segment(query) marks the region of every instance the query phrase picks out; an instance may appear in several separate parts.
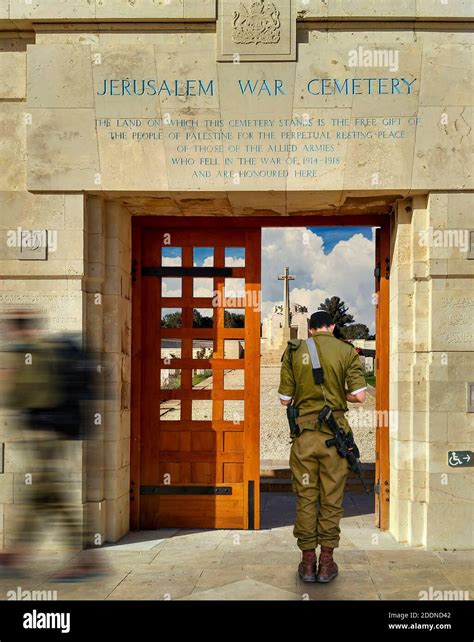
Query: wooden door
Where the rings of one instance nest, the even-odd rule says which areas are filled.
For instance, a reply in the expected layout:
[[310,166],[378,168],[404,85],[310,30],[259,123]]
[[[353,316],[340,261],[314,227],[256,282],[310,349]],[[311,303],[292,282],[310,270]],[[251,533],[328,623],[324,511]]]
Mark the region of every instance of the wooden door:
[[220,528],[259,528],[259,395],[260,317],[260,229],[214,229],[200,226],[200,219],[194,219],[189,227],[161,228],[136,225],[134,232],[135,278],[133,293],[133,320],[140,328],[134,332],[134,381],[132,387],[133,420],[132,426],[132,527],[151,529],[165,527]]
[[389,444],[389,371],[390,334],[389,329],[389,289],[390,267],[390,228],[388,222],[376,230],[376,258],[375,281],[376,303],[376,448],[375,493],[375,509],[376,525],[383,530],[389,529],[390,475]]

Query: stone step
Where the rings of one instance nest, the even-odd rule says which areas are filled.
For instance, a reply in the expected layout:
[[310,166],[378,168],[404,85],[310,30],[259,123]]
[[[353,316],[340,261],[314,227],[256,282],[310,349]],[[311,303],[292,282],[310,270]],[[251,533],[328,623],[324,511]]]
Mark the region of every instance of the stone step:
[[[290,479],[291,481],[291,471],[289,466],[277,466],[275,467],[262,467],[260,470],[260,474],[261,478]],[[361,463],[361,472],[364,479],[373,479],[375,475],[375,464],[371,463]],[[355,473],[349,472],[349,478],[355,477]]]
[[[260,488],[262,492],[292,492],[292,481],[291,470],[287,467],[282,467],[267,468],[261,468]],[[368,463],[361,464],[362,476],[367,487],[372,492],[375,481],[375,464]],[[346,492],[365,492],[363,485],[356,474],[350,471],[345,488]]]

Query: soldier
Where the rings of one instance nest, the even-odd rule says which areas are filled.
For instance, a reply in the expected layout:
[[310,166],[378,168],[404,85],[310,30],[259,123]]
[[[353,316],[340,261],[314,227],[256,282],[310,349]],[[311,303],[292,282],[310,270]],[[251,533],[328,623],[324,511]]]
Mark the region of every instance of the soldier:
[[[48,525],[62,526],[63,543],[72,555],[82,548],[83,539],[80,498],[82,494],[82,482],[75,480],[76,472],[70,459],[70,441],[87,437],[81,431],[81,401],[87,399],[92,385],[92,377],[88,370],[89,366],[81,350],[73,349],[73,345],[66,337],[54,339],[41,336],[42,319],[36,314],[19,311],[5,320],[5,340],[0,376],[6,404],[16,413],[19,426],[17,445],[22,445],[25,469],[31,473],[31,483],[23,487],[21,513],[15,524],[11,550],[0,554],[0,574],[14,576],[23,574],[28,567],[27,556],[34,552]],[[97,556],[88,560],[76,562],[53,576],[56,581],[73,581],[90,578],[106,572],[101,558]]]
[[[299,412],[297,422],[301,433],[292,440],[290,462],[293,478],[293,489],[297,495],[297,514],[293,533],[302,552],[302,560],[298,568],[299,575],[304,582],[329,582],[338,574],[338,568],[333,559],[333,549],[339,546],[340,529],[339,525],[342,514],[343,493],[348,471],[348,461],[339,455],[335,447],[327,447],[325,442],[334,435],[326,424],[318,422],[318,414],[326,404],[330,407],[338,423],[347,432],[351,431],[344,414],[347,410],[347,402],[364,403],[366,394],[366,383],[363,369],[356,350],[349,344],[338,339],[333,334],[335,325],[328,312],[318,311],[310,317],[310,331],[317,350],[324,376],[324,385],[317,385],[314,380],[311,360],[306,342],[301,340],[290,340],[282,358],[280,386],[278,390],[281,404],[287,406],[293,401]],[[318,544],[322,547],[317,567],[316,551]]]

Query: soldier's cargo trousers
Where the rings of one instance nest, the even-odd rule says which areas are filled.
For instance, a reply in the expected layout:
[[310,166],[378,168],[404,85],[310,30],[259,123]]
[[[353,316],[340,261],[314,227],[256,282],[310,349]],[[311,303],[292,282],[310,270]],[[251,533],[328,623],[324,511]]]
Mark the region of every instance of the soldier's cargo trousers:
[[81,507],[82,484],[71,460],[71,442],[61,440],[55,432],[35,431],[31,430],[26,433],[29,440],[20,442],[24,469],[30,472],[31,483],[21,482],[18,491],[18,510],[13,530],[12,546],[25,547],[34,550],[49,528],[60,527],[61,543],[64,548],[76,551],[82,549],[82,530]]
[[335,447],[327,447],[325,441],[332,437],[332,433],[326,426],[320,427],[316,424],[317,428],[313,430],[304,429],[294,441],[291,448],[290,465],[293,477],[293,489],[297,496],[296,518],[293,533],[301,550],[315,549],[319,545],[334,548],[339,546],[340,530],[339,524],[343,514],[342,506],[344,489],[348,473],[348,464],[346,459],[339,456]]

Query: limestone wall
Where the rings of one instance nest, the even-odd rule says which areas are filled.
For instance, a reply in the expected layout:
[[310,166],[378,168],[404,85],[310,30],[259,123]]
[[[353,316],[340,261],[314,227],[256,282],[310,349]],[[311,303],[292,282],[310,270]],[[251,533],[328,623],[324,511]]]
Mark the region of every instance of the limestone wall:
[[393,416],[390,445],[391,475],[390,528],[397,540],[432,549],[453,548],[472,548],[474,542],[471,525],[474,514],[474,477],[472,468],[455,469],[448,466],[448,450],[472,450],[474,439],[474,414],[467,412],[467,382],[474,381],[474,263],[460,247],[454,245],[455,235],[443,237],[451,240],[451,246],[424,245],[425,234],[431,227],[434,233],[447,230],[462,231],[473,227],[473,194],[438,193],[400,202],[395,216],[391,278],[391,363],[390,403]]
[[[151,20],[178,21],[204,20],[215,21],[217,14],[218,3],[223,0],[139,0],[134,3],[123,0],[33,0],[27,4],[24,0],[0,0],[0,20],[5,20],[5,24],[9,26],[9,21],[41,21],[52,20],[75,21],[87,21],[126,20],[130,21]],[[461,20],[472,16],[472,8],[470,0],[449,0],[448,4],[435,0],[401,0],[395,4],[392,0],[353,0],[349,3],[345,0],[292,0],[300,20],[345,20],[362,19],[383,20],[390,19]]]
[[[299,43],[299,62],[230,64],[215,62],[216,34],[211,32],[145,33],[132,37],[116,32],[41,33],[28,51],[28,108],[32,118],[28,131],[27,185],[30,190],[90,190],[123,191],[125,183],[130,191],[229,191],[256,190],[333,192],[330,202],[348,192],[384,189],[407,195],[409,190],[465,188],[473,183],[468,157],[472,111],[470,34],[463,32],[408,30],[374,31],[366,26],[352,32],[310,28]],[[356,88],[356,95],[311,95],[308,90],[310,80],[327,77],[339,79],[372,76],[402,77],[412,84],[410,95],[375,95],[374,88]],[[347,52],[358,47],[389,49],[395,42],[399,57],[399,72],[348,68]],[[127,95],[131,88],[120,85],[122,78],[168,82],[168,88],[158,95]],[[183,91],[187,77],[214,83],[212,95],[168,95]],[[256,83],[258,95],[242,95],[241,83]],[[274,95],[275,78],[284,83],[285,95]],[[310,133],[323,137],[316,140],[291,138]],[[259,134],[272,132],[275,139],[261,139]],[[251,124],[240,126],[241,120],[251,114]],[[273,95],[260,90],[264,81]],[[120,95],[98,95],[106,90]],[[267,165],[269,153],[275,164]],[[320,82],[312,87],[321,93]],[[112,89],[110,79],[119,79]]]
[[[114,542],[128,529],[130,393],[130,214],[264,215],[360,213],[385,211],[397,199],[391,283],[391,402],[399,423],[392,428],[392,531],[398,540],[429,547],[470,547],[466,517],[472,506],[471,469],[447,469],[446,451],[467,446],[473,430],[472,415],[465,412],[465,381],[473,381],[472,362],[473,263],[452,248],[419,245],[418,232],[428,228],[472,228],[472,29],[470,0],[452,0],[445,5],[435,0],[371,0],[298,2],[298,61],[217,63],[217,1],[178,0],[131,3],[119,0],[0,0],[0,304],[32,303],[48,311],[49,329],[78,332],[89,347],[107,356],[107,380],[115,394],[102,405],[103,420],[95,439],[74,454],[89,533]],[[216,81],[213,95],[98,96],[105,82],[115,78],[199,79]],[[414,81],[412,94],[400,95],[355,95],[313,95],[307,91],[310,79],[364,77],[368,74]],[[5,469],[0,475],[0,546],[8,531],[17,490],[24,476],[10,416],[0,415],[0,444],[5,444]],[[194,147],[179,153],[170,132],[185,138],[186,133],[233,133],[244,162],[224,176],[229,149],[198,153]],[[399,53],[398,71],[348,67],[347,52],[360,46],[370,49],[391,49]],[[244,131],[252,144],[272,144],[258,135],[275,131],[277,145],[292,144],[292,136],[309,130],[328,134],[313,143],[335,147],[306,152],[299,142],[296,150],[245,149],[238,132]],[[55,243],[46,256],[41,247],[33,252],[7,242],[18,229],[54,232]],[[263,170],[268,157],[280,158],[274,177],[235,178],[238,168]],[[238,86],[241,79],[268,85],[274,95],[243,95]],[[372,138],[336,137],[350,131],[371,132]],[[230,126],[231,119],[252,118],[255,124]],[[173,163],[173,159],[193,158],[195,167]],[[117,119],[143,121],[141,125],[117,125]],[[284,81],[285,93],[275,94],[275,80]],[[168,119],[191,121],[191,126],[170,125]],[[127,132],[127,137],[111,139],[111,131]],[[158,138],[132,137],[136,134],[159,133]],[[287,177],[277,173],[288,166]],[[388,134],[403,131],[399,139]]]

